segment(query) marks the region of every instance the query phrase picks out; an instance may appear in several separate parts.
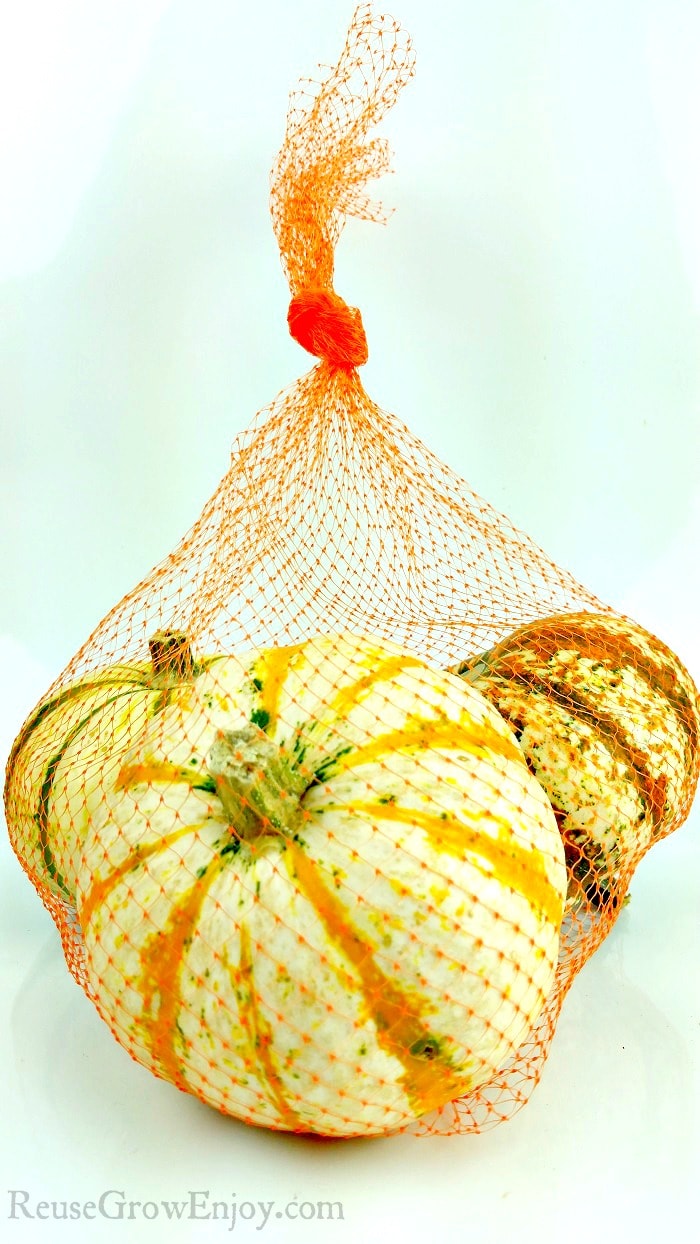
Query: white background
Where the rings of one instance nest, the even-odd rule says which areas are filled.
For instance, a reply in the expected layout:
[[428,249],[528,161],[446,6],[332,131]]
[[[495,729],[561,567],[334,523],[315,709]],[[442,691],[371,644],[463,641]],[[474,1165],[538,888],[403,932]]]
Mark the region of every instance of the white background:
[[[362,378],[368,391],[592,590],[664,637],[700,681],[700,330],[700,7],[692,0],[399,0],[389,8],[414,36],[419,72],[381,128],[393,145],[395,175],[370,190],[396,211],[387,228],[352,222],[337,255],[337,290],[361,307],[371,350]],[[187,531],[228,466],[230,443],[255,413],[309,365],[286,331],[287,292],[268,216],[268,173],[283,136],[288,89],[338,56],[353,6],[343,0],[237,3],[230,0],[25,0],[0,5],[0,381],[3,574],[0,613],[2,757],[26,714],[102,616]],[[3,840],[0,1058],[3,1069],[1,1221],[9,1208],[5,1188],[28,1189],[34,1199],[92,1200],[108,1187],[140,1200],[181,1199],[193,1188],[223,1200],[342,1200],[345,1223],[270,1223],[261,1238],[378,1241],[391,1234],[482,1241],[657,1237],[694,1208],[691,1184],[700,1163],[699,808],[684,827],[641,864],[629,907],[568,998],[542,1082],[518,1117],[481,1137],[320,1144],[246,1129],[155,1080],[122,1052],[65,971],[54,929]],[[225,1239],[226,1223],[7,1222],[6,1239]],[[228,1236],[252,1238],[259,1218]]]

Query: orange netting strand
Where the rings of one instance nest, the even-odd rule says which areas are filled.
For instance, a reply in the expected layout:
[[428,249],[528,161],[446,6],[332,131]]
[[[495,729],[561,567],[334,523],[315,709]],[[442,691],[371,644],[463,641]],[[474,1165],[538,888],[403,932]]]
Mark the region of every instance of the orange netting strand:
[[292,296],[314,289],[332,290],[335,249],[346,217],[372,221],[386,221],[385,211],[365,194],[365,183],[390,171],[390,152],[387,140],[379,138],[367,139],[368,131],[379,123],[415,71],[415,58],[410,37],[391,16],[374,16],[368,3],[356,8],[339,62],[320,85],[306,80],[291,96],[285,139],[271,175],[271,214],[283,264]]
[[[564,852],[553,817],[558,815],[566,838],[569,889],[551,991],[522,1042],[474,1088],[414,1121],[396,1109],[385,1129],[437,1133],[480,1131],[509,1117],[526,1102],[541,1073],[564,998],[578,972],[615,923],[636,865],[652,843],[677,827],[687,815],[698,781],[700,701],[688,673],[661,643],[626,621],[560,567],[366,394],[356,369],[368,358],[361,316],[333,290],[334,251],[347,216],[380,222],[385,213],[365,195],[365,184],[390,168],[387,143],[368,136],[414,72],[412,43],[395,21],[360,5],[338,63],[322,83],[306,83],[291,97],[286,136],[271,177],[271,214],[291,295],[288,322],[293,337],[321,361],[273,401],[234,442],[229,471],[180,545],[109,612],[56,681],[20,732],[8,764],[5,800],[12,846],[59,928],[67,965],[131,1055],[187,1090],[254,1123],[271,1105],[234,1082],[222,1089],[223,1068],[200,1046],[205,1011],[222,1000],[201,982],[223,959],[238,988],[266,971],[269,991],[286,964],[241,926],[238,965],[197,927],[196,914],[208,900],[203,877],[224,877],[243,839],[234,815],[222,854],[209,857],[181,809],[205,803],[207,824],[220,817],[209,745],[222,703],[239,703],[216,677],[217,663],[255,652],[262,666],[335,636],[338,653],[362,635],[402,650],[376,657],[388,667],[424,663],[442,702],[470,703],[469,682],[494,699],[504,719],[484,700],[498,750],[515,753],[507,719],[524,750],[508,815],[523,822],[521,802],[541,793],[532,776],[542,758],[540,730],[601,752],[634,811],[648,792],[658,816],[646,835],[608,852],[600,869],[582,844],[589,808],[566,807],[567,791],[546,815],[558,852]],[[453,990],[479,972],[453,958],[462,927],[456,916],[435,953],[428,950],[428,923],[445,917],[438,901],[466,903],[490,930],[475,941],[475,957],[491,955],[483,982],[485,1031],[502,1041],[499,1013],[508,1010],[510,989],[530,988],[527,964],[515,963],[508,987],[489,977],[523,929],[503,904],[509,890],[491,877],[492,899],[481,898],[477,879],[454,892],[460,857],[430,857],[434,885],[412,928],[372,895],[386,883],[398,887],[402,867],[414,885],[421,847],[397,845],[393,864],[372,859],[393,826],[423,821],[402,787],[383,790],[403,761],[400,747],[373,776],[376,830],[351,856],[345,898],[355,901],[349,926],[365,911],[406,940],[403,967],[420,952],[428,974],[452,957],[455,983],[443,1000],[463,1009]],[[346,950],[345,975],[363,971],[378,1019],[380,1063],[391,1046],[432,1102],[428,1081],[451,1084],[439,1047],[408,1014],[389,973],[360,952],[339,915],[343,868],[316,874],[296,845],[288,847],[302,881],[288,896],[293,907],[313,894]],[[281,1106],[282,1069],[270,1070],[276,1032],[264,1018],[262,993],[242,1021],[257,1028],[244,1068],[253,1081],[264,1063],[283,1124],[302,1131],[309,1101],[289,1084]],[[322,1010],[328,1000],[315,980],[336,952],[332,938],[309,959],[309,943],[285,911],[270,928],[287,927],[310,966],[298,988]],[[355,1134],[352,1111],[376,1090],[389,1091],[382,1075],[350,1082],[346,1108],[327,1113],[328,1132]],[[164,1050],[162,1058],[133,1036],[134,980],[150,967],[142,1001]],[[202,1009],[188,1009],[178,973],[191,933],[209,960],[195,971]],[[261,678],[245,684],[258,734],[268,725],[270,704],[285,683],[279,669],[268,691]],[[567,692],[565,666],[586,682],[597,668],[600,721]],[[360,1038],[350,1019],[353,994],[345,994],[323,1022]],[[126,898],[109,908],[129,865],[133,887],[147,885],[141,912]],[[478,816],[487,820],[504,792],[493,782],[476,795]],[[654,672],[663,671],[666,700],[655,688],[657,721],[643,734]],[[392,681],[375,709],[377,734],[402,689]],[[375,674],[365,672],[353,688],[328,694],[350,705]],[[432,795],[438,816],[449,818],[448,783]],[[170,940],[154,941],[150,929],[165,920],[157,904],[165,904]],[[528,720],[523,684],[535,688],[539,716]],[[513,881],[513,863],[490,842],[483,843]],[[639,720],[620,724],[626,686]],[[141,960],[114,976],[119,957],[136,954],[141,937]],[[314,1041],[297,1020],[295,1044],[314,1050]],[[330,1051],[344,1075],[353,1069],[349,1054]],[[149,840],[152,822],[166,816],[165,836]],[[262,887],[259,912],[269,916],[274,902]],[[326,771],[327,757],[313,779],[316,799]],[[179,857],[177,844],[190,834],[192,852]],[[340,684],[347,671],[337,654],[332,662]],[[177,1053],[181,1018],[191,1036]],[[382,1132],[381,1109],[374,1105],[373,1133]],[[177,887],[185,887],[186,906],[177,908]],[[336,729],[349,732],[350,710]],[[551,873],[564,876],[564,854]],[[437,761],[426,748],[426,772]],[[230,1066],[233,1035],[222,1062]]]
[[393,104],[413,73],[415,60],[410,39],[390,17],[374,17],[368,4],[357,8],[338,66],[310,98],[302,89],[292,96],[285,141],[272,174],[271,205],[273,223],[292,296],[288,317],[291,334],[306,350],[334,366],[350,370],[367,362],[367,345],[359,309],[349,307],[332,288],[335,249],[346,217],[353,216],[366,220],[385,220],[383,210],[363,193],[366,182],[388,171],[391,159],[386,139],[367,140],[367,133]]

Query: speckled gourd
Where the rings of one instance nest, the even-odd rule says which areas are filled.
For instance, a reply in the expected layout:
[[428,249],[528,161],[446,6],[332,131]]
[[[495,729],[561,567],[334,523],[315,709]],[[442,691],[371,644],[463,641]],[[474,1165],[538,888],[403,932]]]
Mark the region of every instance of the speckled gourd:
[[488,652],[458,666],[455,670],[488,699],[514,730],[528,764],[549,797],[563,835],[570,874],[569,902],[597,906],[621,901],[632,869],[651,844],[680,822],[696,788],[699,764],[700,702],[692,677],[677,657],[662,641],[628,618],[602,613],[571,613],[533,621],[514,632]]

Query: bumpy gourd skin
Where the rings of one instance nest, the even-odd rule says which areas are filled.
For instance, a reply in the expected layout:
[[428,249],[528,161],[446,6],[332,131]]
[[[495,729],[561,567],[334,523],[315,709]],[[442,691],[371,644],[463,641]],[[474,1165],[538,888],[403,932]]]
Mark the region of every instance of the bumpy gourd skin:
[[552,617],[524,626],[487,653],[459,667],[459,673],[480,691],[512,726],[527,761],[552,803],[565,843],[570,873],[569,902],[597,906],[621,903],[632,869],[650,845],[679,824],[688,808],[697,782],[699,761],[700,700],[689,672],[666,645],[631,620],[607,614],[571,614]]
[[484,1083],[514,1053],[541,1011],[554,979],[566,884],[562,843],[551,808],[502,719],[474,689],[395,646],[343,634],[253,653],[220,666],[156,719],[91,821],[77,888],[92,996],[118,1040],[140,1063],[224,1112],[265,1127],[343,1136],[387,1133]]

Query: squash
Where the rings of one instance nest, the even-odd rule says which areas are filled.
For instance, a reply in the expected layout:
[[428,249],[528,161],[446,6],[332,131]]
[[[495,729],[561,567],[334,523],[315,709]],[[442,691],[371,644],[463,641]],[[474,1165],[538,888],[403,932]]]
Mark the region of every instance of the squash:
[[117,770],[121,753],[134,742],[148,721],[176,696],[180,695],[221,657],[205,657],[195,664],[187,637],[179,631],[156,632],[149,642],[151,660],[113,665],[93,672],[44,699],[27,719],[13,746],[8,762],[4,796],[14,849],[29,872],[66,903],[74,904],[76,870],[90,808]]
[[233,656],[222,669],[224,699],[230,706],[225,728],[216,725],[204,700],[189,708],[175,702],[154,718],[90,820],[77,894],[91,996],[113,1033],[135,1060],[222,1112],[267,1128],[339,1136],[385,1134],[486,1082],[528,1036],[554,981],[566,884],[563,848],[552,810],[504,722],[483,697],[460,679],[426,665],[416,654],[370,637],[341,634],[244,654],[235,681]]
[[688,671],[664,643],[628,618],[603,613],[574,613],[553,616],[524,625],[483,655],[461,664],[455,670],[486,697],[513,728],[530,768],[549,797],[563,835],[570,875],[569,904],[597,907],[620,904],[632,870],[647,848],[679,823],[688,807],[698,778],[700,714],[698,692]]

